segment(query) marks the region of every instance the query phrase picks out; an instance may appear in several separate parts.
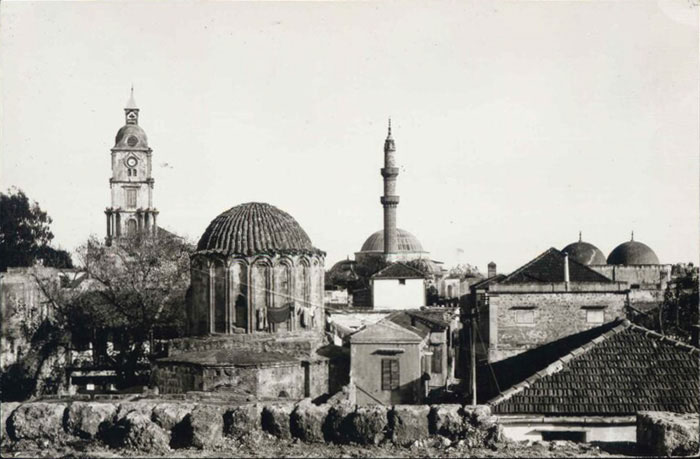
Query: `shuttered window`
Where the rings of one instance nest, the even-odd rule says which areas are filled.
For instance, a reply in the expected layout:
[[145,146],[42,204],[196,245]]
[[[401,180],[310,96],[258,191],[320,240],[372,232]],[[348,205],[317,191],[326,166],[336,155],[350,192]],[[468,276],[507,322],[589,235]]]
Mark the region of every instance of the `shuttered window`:
[[399,385],[399,361],[396,359],[381,359],[381,384],[382,390],[391,390],[398,389]]
[[137,190],[133,189],[127,189],[127,207],[130,208],[135,208],[137,204]]
[[442,360],[442,348],[439,346],[434,346],[432,349],[432,356],[431,363],[432,373],[442,373],[443,369]]

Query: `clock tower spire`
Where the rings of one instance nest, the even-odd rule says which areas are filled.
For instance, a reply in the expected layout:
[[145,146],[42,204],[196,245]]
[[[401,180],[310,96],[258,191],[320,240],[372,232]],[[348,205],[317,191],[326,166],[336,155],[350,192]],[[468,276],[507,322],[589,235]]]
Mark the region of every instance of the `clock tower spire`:
[[111,205],[105,209],[106,219],[106,243],[110,245],[121,238],[143,234],[155,236],[157,230],[156,219],[159,212],[153,205],[152,151],[148,144],[148,140],[145,131],[138,125],[139,109],[135,102],[132,85],[130,96],[125,108],[125,124],[117,133],[114,146],[111,150],[111,163],[112,175],[109,180],[111,193]]

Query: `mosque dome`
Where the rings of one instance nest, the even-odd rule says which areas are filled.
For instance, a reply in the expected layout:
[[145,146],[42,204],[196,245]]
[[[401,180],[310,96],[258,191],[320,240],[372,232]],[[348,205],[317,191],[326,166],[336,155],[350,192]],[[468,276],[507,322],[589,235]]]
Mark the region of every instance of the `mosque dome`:
[[269,204],[252,202],[239,205],[224,212],[215,218],[209,225],[199,241],[196,251],[210,251],[222,253],[229,255],[233,254],[247,256],[264,253],[297,253],[318,254],[323,253],[314,247],[308,235],[291,215]]
[[606,265],[606,259],[602,251],[592,244],[580,240],[570,244],[563,248],[562,252],[566,253],[570,258],[579,263],[587,266],[590,265]]
[[120,128],[115,138],[115,149],[148,149],[148,140],[145,131],[137,124],[127,124]]
[[660,264],[658,257],[650,247],[638,241],[631,240],[618,245],[609,255],[607,259],[607,263],[613,265],[635,265]]
[[[399,252],[425,252],[419,240],[412,234],[405,230],[397,228],[397,247]],[[383,252],[384,248],[384,230],[379,230],[368,237],[362,246],[361,252]]]

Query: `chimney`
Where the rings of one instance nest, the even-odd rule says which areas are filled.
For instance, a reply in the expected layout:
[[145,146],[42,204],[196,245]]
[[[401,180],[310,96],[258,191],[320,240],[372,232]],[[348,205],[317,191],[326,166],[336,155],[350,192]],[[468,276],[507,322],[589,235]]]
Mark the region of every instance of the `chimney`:
[[486,277],[490,278],[493,277],[497,275],[497,267],[496,263],[492,261],[488,265],[488,276]]
[[570,281],[569,268],[569,259],[568,254],[565,254],[564,261],[564,282],[568,285]]

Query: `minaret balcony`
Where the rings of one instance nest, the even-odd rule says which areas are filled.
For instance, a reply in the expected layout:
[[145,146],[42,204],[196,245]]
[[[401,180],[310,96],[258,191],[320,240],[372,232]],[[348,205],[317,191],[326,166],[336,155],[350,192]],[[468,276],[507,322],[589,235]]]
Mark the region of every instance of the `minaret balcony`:
[[400,198],[399,196],[394,195],[391,195],[387,196],[381,196],[380,199],[381,204],[385,206],[394,206],[398,205]]
[[399,172],[399,168],[397,167],[386,167],[381,169],[381,175],[385,178],[395,177],[398,176]]

